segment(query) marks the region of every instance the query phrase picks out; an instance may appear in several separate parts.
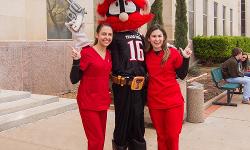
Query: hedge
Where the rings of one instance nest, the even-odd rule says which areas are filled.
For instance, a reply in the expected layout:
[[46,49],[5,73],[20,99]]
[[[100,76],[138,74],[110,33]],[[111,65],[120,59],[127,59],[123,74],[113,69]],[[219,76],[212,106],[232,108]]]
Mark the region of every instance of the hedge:
[[211,37],[205,36],[198,36],[193,38],[193,43],[195,56],[199,59],[203,61],[216,63],[220,63],[224,61],[231,56],[231,52],[233,48],[237,47],[241,48],[244,52],[250,53],[250,39],[249,37],[231,36],[209,36]]

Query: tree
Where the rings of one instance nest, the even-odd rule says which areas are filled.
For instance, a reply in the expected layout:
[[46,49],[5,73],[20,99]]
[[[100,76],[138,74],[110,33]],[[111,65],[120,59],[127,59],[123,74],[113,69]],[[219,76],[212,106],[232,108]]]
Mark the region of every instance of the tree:
[[187,20],[187,16],[186,0],[176,0],[176,6],[175,23],[175,41],[174,43],[177,48],[182,47],[180,48],[185,48],[188,42],[187,39],[188,25]]
[[150,22],[148,27],[150,27],[150,25],[154,24],[158,24],[163,25],[162,12],[163,8],[163,4],[162,0],[155,0],[151,7],[151,13],[155,15],[153,20]]

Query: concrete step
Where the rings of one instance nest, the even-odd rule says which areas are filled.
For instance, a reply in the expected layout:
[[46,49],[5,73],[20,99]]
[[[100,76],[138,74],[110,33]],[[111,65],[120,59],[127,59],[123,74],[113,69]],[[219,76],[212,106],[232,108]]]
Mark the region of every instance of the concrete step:
[[0,131],[6,130],[15,127],[20,126],[20,125],[36,121],[47,117],[56,115],[70,110],[77,109],[77,105],[76,100],[72,99],[70,99],[60,98],[58,102],[55,102],[48,104],[24,110],[0,116]]
[[3,115],[14,112],[27,109],[29,108],[38,106],[54,102],[59,101],[59,97],[56,96],[42,95],[33,94],[28,98],[21,99],[14,101],[2,103],[0,105],[0,115]]
[[1,89],[0,98],[0,104],[2,103],[14,101],[21,99],[28,98],[32,95],[31,94],[30,92],[20,91],[3,90],[2,91]]

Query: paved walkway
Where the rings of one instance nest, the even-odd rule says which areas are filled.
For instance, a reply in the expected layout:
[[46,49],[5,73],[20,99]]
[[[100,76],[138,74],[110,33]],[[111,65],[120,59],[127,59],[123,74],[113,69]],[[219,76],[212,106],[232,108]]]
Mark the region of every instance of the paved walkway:
[[[235,96],[233,100],[239,103],[238,107],[222,107],[214,106],[208,109],[214,111],[206,119],[204,123],[195,124],[184,122],[183,129],[180,140],[180,150],[250,150],[250,105],[244,105],[240,103],[240,96]],[[6,131],[0,132],[0,149],[3,150],[87,150],[86,142],[79,115],[77,111],[72,111],[52,117],[33,123],[21,126],[21,127],[11,129]],[[114,112],[109,110],[108,117],[107,133],[106,135],[105,150],[111,150],[111,142],[114,125]],[[155,130],[147,128],[145,137],[147,141],[148,150],[157,150],[157,146]]]

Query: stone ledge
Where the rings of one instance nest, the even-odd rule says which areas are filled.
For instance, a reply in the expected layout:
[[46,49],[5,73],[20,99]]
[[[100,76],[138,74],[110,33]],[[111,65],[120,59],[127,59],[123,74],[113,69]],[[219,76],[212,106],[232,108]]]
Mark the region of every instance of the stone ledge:
[[226,96],[227,92],[225,90],[224,92],[216,96],[209,100],[203,105],[204,109],[204,110],[211,106],[213,102],[217,101],[218,100],[219,100],[225,96]]

